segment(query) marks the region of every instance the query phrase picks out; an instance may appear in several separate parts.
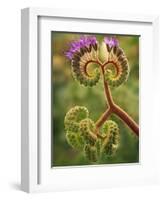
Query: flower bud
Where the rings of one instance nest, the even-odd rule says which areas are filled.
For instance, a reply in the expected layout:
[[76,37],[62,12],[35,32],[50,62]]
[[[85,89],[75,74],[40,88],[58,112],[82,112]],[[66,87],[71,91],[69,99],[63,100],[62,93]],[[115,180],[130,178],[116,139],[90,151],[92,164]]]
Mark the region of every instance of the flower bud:
[[89,145],[91,144],[86,144],[85,149],[84,147],[84,152],[87,159],[92,162],[96,162],[97,160],[97,151],[96,147]]
[[119,130],[118,126],[114,121],[110,120],[109,120],[105,122],[102,128],[103,133],[107,136],[106,137],[103,142],[101,148],[101,152],[107,156],[109,157],[110,156],[114,155],[118,148],[119,144],[120,137],[119,134]]
[[71,132],[68,131],[66,134],[66,139],[69,145],[75,149],[78,150],[83,150],[84,146],[84,144],[85,144],[83,139],[80,135],[79,133],[75,133]]

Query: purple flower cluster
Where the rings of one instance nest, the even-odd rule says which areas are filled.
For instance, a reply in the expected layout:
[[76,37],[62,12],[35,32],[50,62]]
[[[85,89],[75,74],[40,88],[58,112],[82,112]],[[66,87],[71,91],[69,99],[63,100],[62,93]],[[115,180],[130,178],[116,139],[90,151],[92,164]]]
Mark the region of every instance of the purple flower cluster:
[[111,48],[115,46],[118,46],[118,40],[114,37],[105,37],[104,40],[105,44],[109,46]]
[[97,40],[95,36],[83,36],[81,37],[80,38],[80,39],[76,41],[73,41],[70,45],[70,46],[69,50],[65,52],[65,56],[69,59],[71,60],[72,59],[74,54],[77,52],[79,52],[81,48],[85,48],[85,47],[89,48],[91,44],[93,46],[97,44]]

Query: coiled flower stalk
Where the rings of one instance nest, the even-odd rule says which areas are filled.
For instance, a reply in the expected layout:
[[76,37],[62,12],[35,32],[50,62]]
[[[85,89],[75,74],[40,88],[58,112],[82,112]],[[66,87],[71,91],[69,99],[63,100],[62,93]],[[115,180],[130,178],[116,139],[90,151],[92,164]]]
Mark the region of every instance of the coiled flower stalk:
[[65,124],[66,136],[67,141],[73,148],[78,150],[82,150],[84,146],[84,139],[81,135],[80,130],[80,121],[88,117],[89,113],[87,109],[88,108],[76,106],[72,108],[71,108],[67,113],[65,117],[64,124]]
[[129,73],[129,66],[127,58],[122,48],[119,47],[118,41],[114,38],[105,37],[104,40],[107,48],[108,54],[108,61],[106,62],[104,67],[111,63],[112,64],[114,65],[115,70],[109,69],[105,70],[104,74],[105,78],[105,79],[109,85],[109,86],[116,87],[120,86],[120,85],[126,81],[127,81]]
[[71,43],[70,48],[65,54],[70,60],[71,58],[71,64],[74,78],[80,82],[80,84],[84,85],[85,86],[92,86],[96,85],[100,78],[100,70],[96,68],[93,73],[94,74],[89,74],[87,68],[89,63],[97,62],[96,61],[97,56],[98,44],[95,36],[89,36],[87,37],[82,37],[78,40]]
[[120,137],[118,125],[113,121],[111,120],[109,120],[105,122],[102,128],[103,128],[103,132],[106,136],[103,142],[101,149],[102,153],[103,153],[107,156],[111,156],[115,154],[118,148],[120,140]]
[[[71,60],[72,71],[73,73],[74,78],[79,81],[81,85],[88,86],[95,86],[98,82],[100,78],[100,67],[101,63],[99,62],[98,55],[98,47],[99,45],[95,36],[87,36],[82,37],[78,40],[72,42],[69,49],[65,54],[67,58]],[[108,55],[108,60],[103,64],[104,72],[105,79],[109,85],[113,87],[117,87],[119,86],[127,80],[129,73],[129,66],[127,58],[122,48],[119,47],[119,44],[117,40],[113,37],[105,37],[104,40],[105,45],[106,43],[106,48]],[[93,74],[88,73],[88,65],[91,63],[95,63],[99,65],[99,68],[94,69]],[[115,68],[107,68],[108,64],[112,64]]]
[[94,121],[89,118],[89,113],[87,109],[87,108],[80,106],[75,106],[68,111],[65,117],[65,123],[66,137],[68,144],[72,147],[77,150],[82,151],[86,158],[91,162],[95,162],[99,160],[101,156],[101,154],[104,154],[108,156],[108,157],[113,155],[115,151],[115,150],[118,146],[119,138],[119,132],[118,125],[114,122],[110,120],[108,121],[103,125],[102,134],[100,138],[97,135]]

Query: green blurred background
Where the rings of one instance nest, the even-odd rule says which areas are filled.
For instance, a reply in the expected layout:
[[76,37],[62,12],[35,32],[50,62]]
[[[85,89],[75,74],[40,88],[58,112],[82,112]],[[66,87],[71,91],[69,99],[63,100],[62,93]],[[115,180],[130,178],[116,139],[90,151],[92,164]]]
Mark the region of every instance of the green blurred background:
[[[67,111],[75,105],[83,106],[87,107],[90,113],[90,118],[96,121],[107,108],[103,88],[102,79],[95,87],[84,87],[74,80],[71,73],[71,62],[64,55],[64,51],[68,49],[68,46],[71,41],[79,38],[82,34],[76,33],[51,32],[52,56],[52,166],[59,166],[86,165],[90,164],[82,154],[81,152],[76,151],[70,146],[68,144],[65,138],[64,123],[64,118]],[[119,87],[112,90],[113,100],[120,106],[138,123],[139,119],[139,36],[114,35],[118,40],[121,48],[123,48],[130,64],[130,74],[127,82]],[[109,118],[114,120],[118,123],[120,130],[120,145],[116,154],[110,158],[101,161],[97,164],[131,163],[139,162],[139,140],[127,126],[119,119],[113,115]],[[103,62],[105,59],[105,52],[104,45],[100,46],[100,58]],[[95,34],[100,44],[103,43],[104,34]]]

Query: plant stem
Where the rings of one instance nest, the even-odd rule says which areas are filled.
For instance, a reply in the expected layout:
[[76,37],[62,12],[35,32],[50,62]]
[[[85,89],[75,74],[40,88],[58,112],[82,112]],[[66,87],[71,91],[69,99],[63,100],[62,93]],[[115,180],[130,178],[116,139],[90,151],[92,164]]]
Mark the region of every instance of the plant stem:
[[97,128],[101,127],[104,122],[105,122],[112,112],[110,108],[106,110],[101,116],[98,120],[97,122],[96,120],[96,126]]
[[114,106],[114,102],[111,94],[110,87],[109,89],[108,85],[105,80],[103,81],[104,85],[104,89],[107,102],[110,108],[112,108]]
[[[99,128],[99,127],[103,125],[103,124],[112,113],[114,113],[115,114],[125,122],[138,137],[139,135],[139,128],[137,123],[123,110],[117,105],[115,104],[113,99],[111,93],[110,89],[106,81],[105,82],[104,74],[104,70],[105,64],[100,64],[103,76],[103,80],[105,95],[107,100],[108,108],[102,115],[96,123],[96,125],[97,131]],[[98,134],[98,130],[97,132]]]
[[131,117],[123,110],[118,106],[116,105],[114,105],[113,109],[113,113],[114,113],[126,123],[137,136],[139,136],[139,128],[137,124],[132,118],[133,117]]

